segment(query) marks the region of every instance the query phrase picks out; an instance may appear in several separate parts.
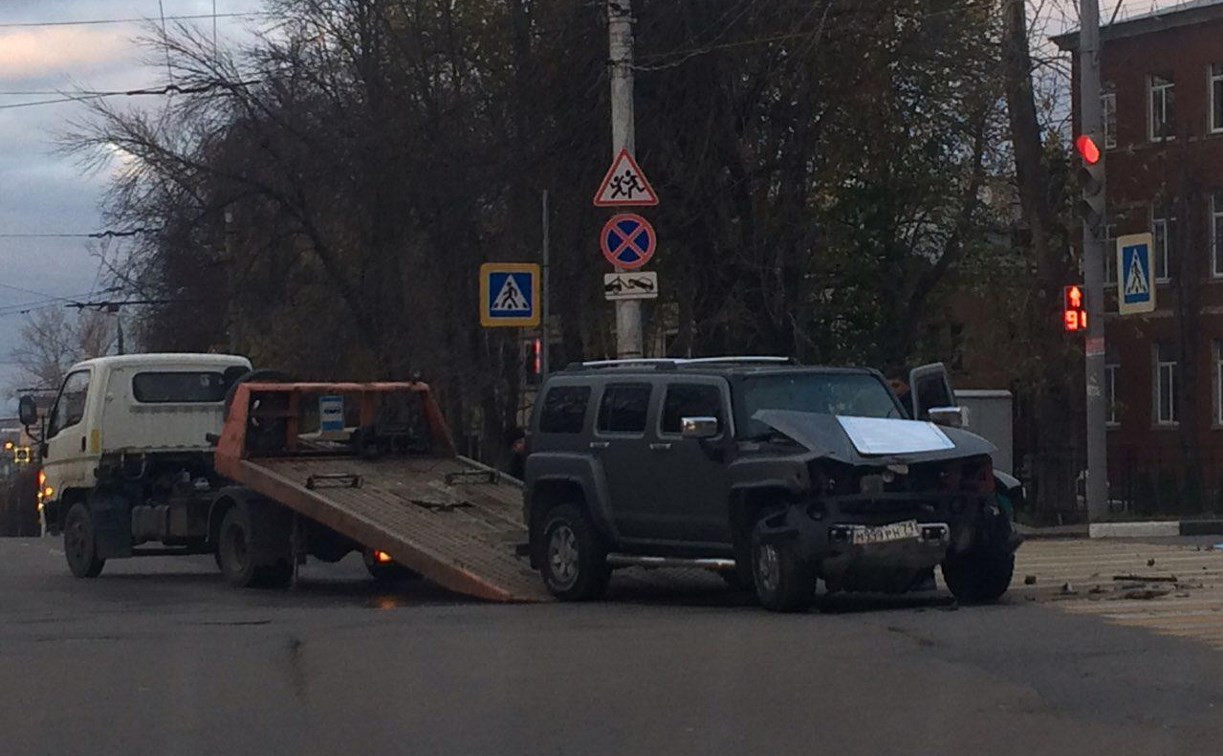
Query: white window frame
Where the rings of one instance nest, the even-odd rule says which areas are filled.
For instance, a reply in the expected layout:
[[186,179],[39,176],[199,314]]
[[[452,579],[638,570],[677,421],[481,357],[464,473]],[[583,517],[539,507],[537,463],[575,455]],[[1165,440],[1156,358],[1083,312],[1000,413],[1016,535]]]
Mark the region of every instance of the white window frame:
[[1105,364],[1105,392],[1107,404],[1106,405],[1106,426],[1111,427],[1119,427],[1120,423],[1117,416],[1116,384],[1120,366],[1121,365],[1114,363]]
[[[1106,287],[1117,286],[1119,277],[1116,243],[1116,224],[1107,222],[1104,226],[1105,253],[1104,282]],[[1108,277],[1111,271],[1112,277]]]
[[[1176,414],[1176,377],[1178,366],[1178,361],[1161,359],[1161,342],[1155,342],[1152,346],[1154,354],[1153,411],[1154,425],[1158,427],[1174,427],[1178,425]],[[1165,370],[1167,371],[1168,407],[1170,417],[1166,417],[1162,414],[1163,406],[1161,399],[1165,382]]]
[[1161,94],[1160,106],[1162,118],[1166,129],[1168,125],[1168,110],[1167,106],[1169,90],[1175,103],[1175,83],[1173,79],[1152,74],[1148,77],[1147,96],[1148,133],[1149,141],[1154,142],[1169,141],[1175,139],[1174,134],[1165,135],[1155,134],[1155,96],[1157,91]]
[[1103,125],[1104,139],[1104,148],[1109,150],[1117,147],[1117,120],[1116,97],[1115,91],[1105,91],[1100,95],[1101,105],[1101,120]]
[[1223,133],[1223,122],[1215,123],[1216,103],[1216,84],[1223,85],[1223,64],[1217,63],[1208,67],[1208,95],[1209,107],[1207,119],[1209,132],[1213,134]]
[[1223,278],[1223,235],[1219,234],[1220,226],[1223,222],[1223,191],[1216,191],[1211,196],[1211,221],[1209,229],[1212,262],[1211,273],[1213,278]]
[[[1152,236],[1152,274],[1157,283],[1168,283],[1172,280],[1170,267],[1171,257],[1170,253],[1171,241],[1170,233],[1174,227],[1176,219],[1174,216],[1156,216],[1156,209],[1152,205],[1149,216],[1150,221],[1149,226]],[[1164,275],[1160,277],[1158,261],[1162,257]],[[1158,242],[1162,235],[1163,245]]]

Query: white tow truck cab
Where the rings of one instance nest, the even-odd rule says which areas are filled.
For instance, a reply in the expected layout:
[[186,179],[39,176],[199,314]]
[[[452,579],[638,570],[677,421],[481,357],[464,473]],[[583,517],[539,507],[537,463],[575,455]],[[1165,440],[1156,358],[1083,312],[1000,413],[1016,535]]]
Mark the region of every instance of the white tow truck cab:
[[[46,419],[42,445],[44,481],[44,515],[47,528],[52,534],[63,529],[73,504],[82,503],[94,511],[93,523],[102,558],[130,555],[132,545],[154,540],[180,547],[203,546],[207,536],[208,497],[202,495],[223,484],[212,468],[212,448],[207,436],[221,433],[227,389],[252,368],[249,360],[238,355],[188,354],[143,354],[95,358],[76,364],[70,370]],[[106,500],[119,493],[127,498],[132,513],[119,521],[127,506],[113,508],[114,522]],[[22,422],[30,421],[34,403],[23,399]]]

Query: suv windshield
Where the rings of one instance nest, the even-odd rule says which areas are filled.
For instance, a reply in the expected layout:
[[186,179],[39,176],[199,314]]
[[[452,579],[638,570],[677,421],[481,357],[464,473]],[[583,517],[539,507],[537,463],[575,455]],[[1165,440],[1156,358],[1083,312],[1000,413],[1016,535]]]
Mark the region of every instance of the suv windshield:
[[808,372],[751,376],[744,377],[740,384],[740,405],[743,416],[739,425],[749,437],[769,433],[769,426],[751,418],[757,411],[765,409],[789,410],[822,414],[885,418],[899,418],[903,416],[887,387],[872,373],[837,373]]

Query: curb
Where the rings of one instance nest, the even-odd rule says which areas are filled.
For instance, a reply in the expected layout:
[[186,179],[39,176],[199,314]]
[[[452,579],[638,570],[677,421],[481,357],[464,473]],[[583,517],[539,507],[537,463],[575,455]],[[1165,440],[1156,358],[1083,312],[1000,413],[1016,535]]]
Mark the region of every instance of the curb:
[[1089,525],[1089,537],[1093,539],[1102,538],[1167,537],[1203,535],[1223,535],[1223,520],[1199,520],[1195,521],[1161,521],[1139,522],[1098,523]]

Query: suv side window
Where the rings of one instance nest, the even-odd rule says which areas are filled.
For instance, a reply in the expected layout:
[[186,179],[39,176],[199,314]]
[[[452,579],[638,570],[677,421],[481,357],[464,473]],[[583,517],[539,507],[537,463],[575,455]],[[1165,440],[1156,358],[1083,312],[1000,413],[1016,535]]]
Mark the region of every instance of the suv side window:
[[544,399],[544,404],[539,429],[541,433],[558,433],[577,434],[582,432],[587,404],[592,390],[589,386],[556,386],[549,389]]
[[603,392],[596,428],[601,432],[624,433],[643,433],[646,425],[651,389],[650,384],[609,384]]
[[667,386],[663,406],[660,428],[660,433],[676,435],[681,434],[681,422],[684,417],[716,417],[720,431],[724,428],[725,422],[721,392],[717,386],[709,384],[683,384],[677,383]]
[[47,437],[51,438],[64,429],[77,424],[83,419],[87,394],[90,381],[90,374],[88,370],[71,373],[65,380],[53,411],[47,433]]

